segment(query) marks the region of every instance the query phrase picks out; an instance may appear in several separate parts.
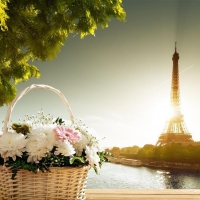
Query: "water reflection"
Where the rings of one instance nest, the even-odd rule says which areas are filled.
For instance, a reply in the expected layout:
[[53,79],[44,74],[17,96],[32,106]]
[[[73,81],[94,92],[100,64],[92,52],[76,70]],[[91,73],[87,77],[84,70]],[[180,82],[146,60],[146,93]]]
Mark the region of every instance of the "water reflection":
[[199,177],[200,179],[200,175],[199,173],[182,171],[172,170],[168,171],[162,170],[157,170],[155,175],[157,179],[157,181],[162,182],[164,182],[161,184],[163,184],[165,189],[199,189],[200,187],[200,182]]
[[121,188],[144,189],[200,189],[200,173],[194,173],[184,172],[173,170],[159,170],[143,167],[134,167],[115,164],[109,163],[105,163],[100,171],[100,175],[96,175],[94,171],[90,169],[88,180],[87,188]]
[[161,171],[157,170],[155,175],[158,181],[162,182],[162,183],[164,186],[164,188],[169,189],[176,189],[183,188],[183,181],[182,181],[180,176],[174,175],[173,172],[167,171],[163,171],[165,170]]

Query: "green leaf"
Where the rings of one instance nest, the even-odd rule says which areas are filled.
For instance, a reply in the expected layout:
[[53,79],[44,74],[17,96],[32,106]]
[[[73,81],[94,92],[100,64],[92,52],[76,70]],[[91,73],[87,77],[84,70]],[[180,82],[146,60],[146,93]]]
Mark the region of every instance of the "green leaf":
[[84,165],[85,161],[83,157],[81,157],[74,156],[70,158],[70,164],[74,164],[77,163],[75,164],[79,163],[83,163]]

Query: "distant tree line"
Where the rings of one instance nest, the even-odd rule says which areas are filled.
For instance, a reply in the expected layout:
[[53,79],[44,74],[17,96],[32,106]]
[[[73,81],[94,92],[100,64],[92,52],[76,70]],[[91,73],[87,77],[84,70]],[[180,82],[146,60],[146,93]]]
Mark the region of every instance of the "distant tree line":
[[110,149],[107,149],[105,150],[111,153],[116,157],[122,156],[128,158],[135,158],[135,157],[140,149],[141,148],[137,146],[135,145],[131,147],[125,147],[121,148],[117,147],[114,147]]
[[161,146],[156,146],[149,144],[145,145],[141,148],[137,146],[120,148],[114,147],[115,148],[109,150],[115,157],[115,155],[122,156],[128,158],[150,161],[162,161],[173,162],[192,163],[190,164],[200,163],[200,145],[184,145],[177,143],[172,143],[167,145]]

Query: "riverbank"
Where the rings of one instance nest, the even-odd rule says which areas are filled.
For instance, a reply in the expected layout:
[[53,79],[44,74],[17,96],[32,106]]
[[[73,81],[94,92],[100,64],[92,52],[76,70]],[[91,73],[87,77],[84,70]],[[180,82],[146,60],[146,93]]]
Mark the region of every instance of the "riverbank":
[[110,157],[108,158],[111,163],[120,164],[128,165],[135,166],[141,166],[142,165],[142,161],[134,159],[129,159],[122,157]]
[[200,172],[200,164],[194,164],[186,163],[174,162],[156,161],[139,160],[133,159],[129,159],[122,157],[117,157],[119,158],[114,157],[112,158],[110,158],[109,161],[116,164],[119,164],[131,166],[140,166],[153,168],[162,169],[172,169],[192,171],[196,172]]
[[165,169],[183,170],[198,172],[200,172],[200,164],[181,163],[179,162],[171,162],[155,161],[143,161],[142,164],[142,166],[154,168]]

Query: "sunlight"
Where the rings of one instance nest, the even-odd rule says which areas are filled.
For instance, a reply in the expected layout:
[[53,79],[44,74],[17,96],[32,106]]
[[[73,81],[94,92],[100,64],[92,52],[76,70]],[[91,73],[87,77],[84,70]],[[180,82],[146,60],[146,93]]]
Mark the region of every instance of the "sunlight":
[[168,120],[176,115],[175,114],[175,113],[171,105],[169,105],[167,106],[166,115],[166,119]]

